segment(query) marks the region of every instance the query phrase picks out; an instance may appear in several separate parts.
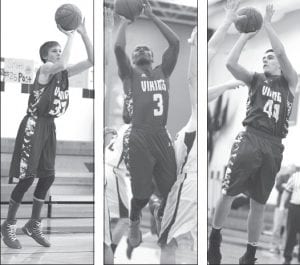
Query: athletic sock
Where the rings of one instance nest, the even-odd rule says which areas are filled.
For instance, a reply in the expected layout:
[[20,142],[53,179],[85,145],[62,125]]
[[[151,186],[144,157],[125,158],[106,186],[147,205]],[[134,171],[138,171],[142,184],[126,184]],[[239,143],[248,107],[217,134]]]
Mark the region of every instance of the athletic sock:
[[247,249],[245,254],[247,257],[254,258],[256,253],[257,245],[257,243],[247,243]]
[[16,214],[20,205],[21,204],[16,202],[12,199],[10,199],[9,206],[8,210],[7,219],[8,222],[16,219]]
[[44,203],[44,200],[39,199],[35,197],[33,199],[33,203],[31,219],[38,220],[40,219],[41,211],[42,207]]
[[210,236],[210,238],[215,239],[216,238],[220,238],[221,232],[221,228],[216,229],[218,228],[212,228]]

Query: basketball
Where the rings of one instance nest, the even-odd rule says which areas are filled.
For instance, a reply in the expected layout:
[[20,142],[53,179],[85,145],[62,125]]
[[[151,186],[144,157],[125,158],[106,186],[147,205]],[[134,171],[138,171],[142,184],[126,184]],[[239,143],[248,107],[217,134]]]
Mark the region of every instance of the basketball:
[[143,5],[142,0],[115,0],[114,5],[114,9],[116,13],[128,19],[133,21],[134,20],[140,15],[143,9]]
[[246,15],[246,17],[236,21],[235,24],[236,29],[241,33],[245,33],[254,32],[258,30],[260,30],[261,27],[263,22],[263,18],[261,14],[257,9],[250,7],[246,7],[241,9],[236,13],[240,16],[242,15]]
[[82,15],[80,9],[76,6],[72,4],[64,4],[58,8],[55,14],[55,19],[56,23],[60,25],[64,30],[69,31],[77,29],[77,28],[80,24],[82,20]]

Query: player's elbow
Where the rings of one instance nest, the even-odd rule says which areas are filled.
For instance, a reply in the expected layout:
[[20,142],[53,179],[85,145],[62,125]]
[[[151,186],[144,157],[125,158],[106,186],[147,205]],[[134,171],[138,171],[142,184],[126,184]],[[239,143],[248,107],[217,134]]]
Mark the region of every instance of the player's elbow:
[[227,60],[226,64],[225,64],[227,69],[231,72],[234,68],[235,64],[230,60]]

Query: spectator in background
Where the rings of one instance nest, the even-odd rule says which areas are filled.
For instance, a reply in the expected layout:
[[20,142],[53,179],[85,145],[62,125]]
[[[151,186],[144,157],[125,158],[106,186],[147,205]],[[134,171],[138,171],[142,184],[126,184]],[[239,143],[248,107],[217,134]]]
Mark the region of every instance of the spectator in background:
[[275,186],[278,193],[277,201],[274,213],[273,221],[272,238],[272,245],[270,249],[270,252],[278,254],[280,254],[281,244],[281,240],[283,237],[284,230],[286,217],[287,217],[287,206],[285,203],[284,211],[281,213],[279,208],[283,192],[286,185],[290,177],[294,172],[295,174],[296,168],[294,164],[290,165],[290,166],[282,168],[276,177],[276,182]]
[[283,255],[285,259],[283,264],[291,264],[294,246],[296,245],[297,233],[300,233],[300,170],[297,170],[290,178],[287,183],[284,189],[281,200],[279,209],[279,213],[283,213],[285,204],[290,196],[291,196],[288,209],[287,226],[287,233],[285,246],[284,251],[284,255]]

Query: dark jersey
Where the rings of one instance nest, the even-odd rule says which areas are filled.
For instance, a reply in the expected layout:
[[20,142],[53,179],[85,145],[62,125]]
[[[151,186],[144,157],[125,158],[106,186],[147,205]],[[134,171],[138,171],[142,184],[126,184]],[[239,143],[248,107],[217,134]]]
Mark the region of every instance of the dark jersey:
[[69,103],[69,95],[68,86],[69,88],[68,79],[68,74],[67,70],[62,71],[53,75],[50,80],[48,84],[42,85],[38,83],[39,74],[41,73],[38,69],[33,86],[30,93],[28,104],[27,114],[36,117],[58,117],[65,113],[68,107]]
[[290,91],[288,83],[283,76],[270,76],[268,77],[263,74],[255,73],[249,89],[249,94],[247,104],[247,108],[246,117],[243,122],[243,126],[250,126],[274,136],[281,138],[287,137],[288,129],[288,121],[291,113],[294,96]]
[[161,66],[158,66],[152,70],[150,77],[144,73],[136,68],[133,68],[129,77],[126,77],[123,81],[124,91],[126,91],[126,97],[130,99],[131,104],[128,104],[128,111],[132,119],[131,121],[133,125],[140,125],[161,126],[165,126],[167,121],[169,100],[169,80],[164,74],[162,70]]

